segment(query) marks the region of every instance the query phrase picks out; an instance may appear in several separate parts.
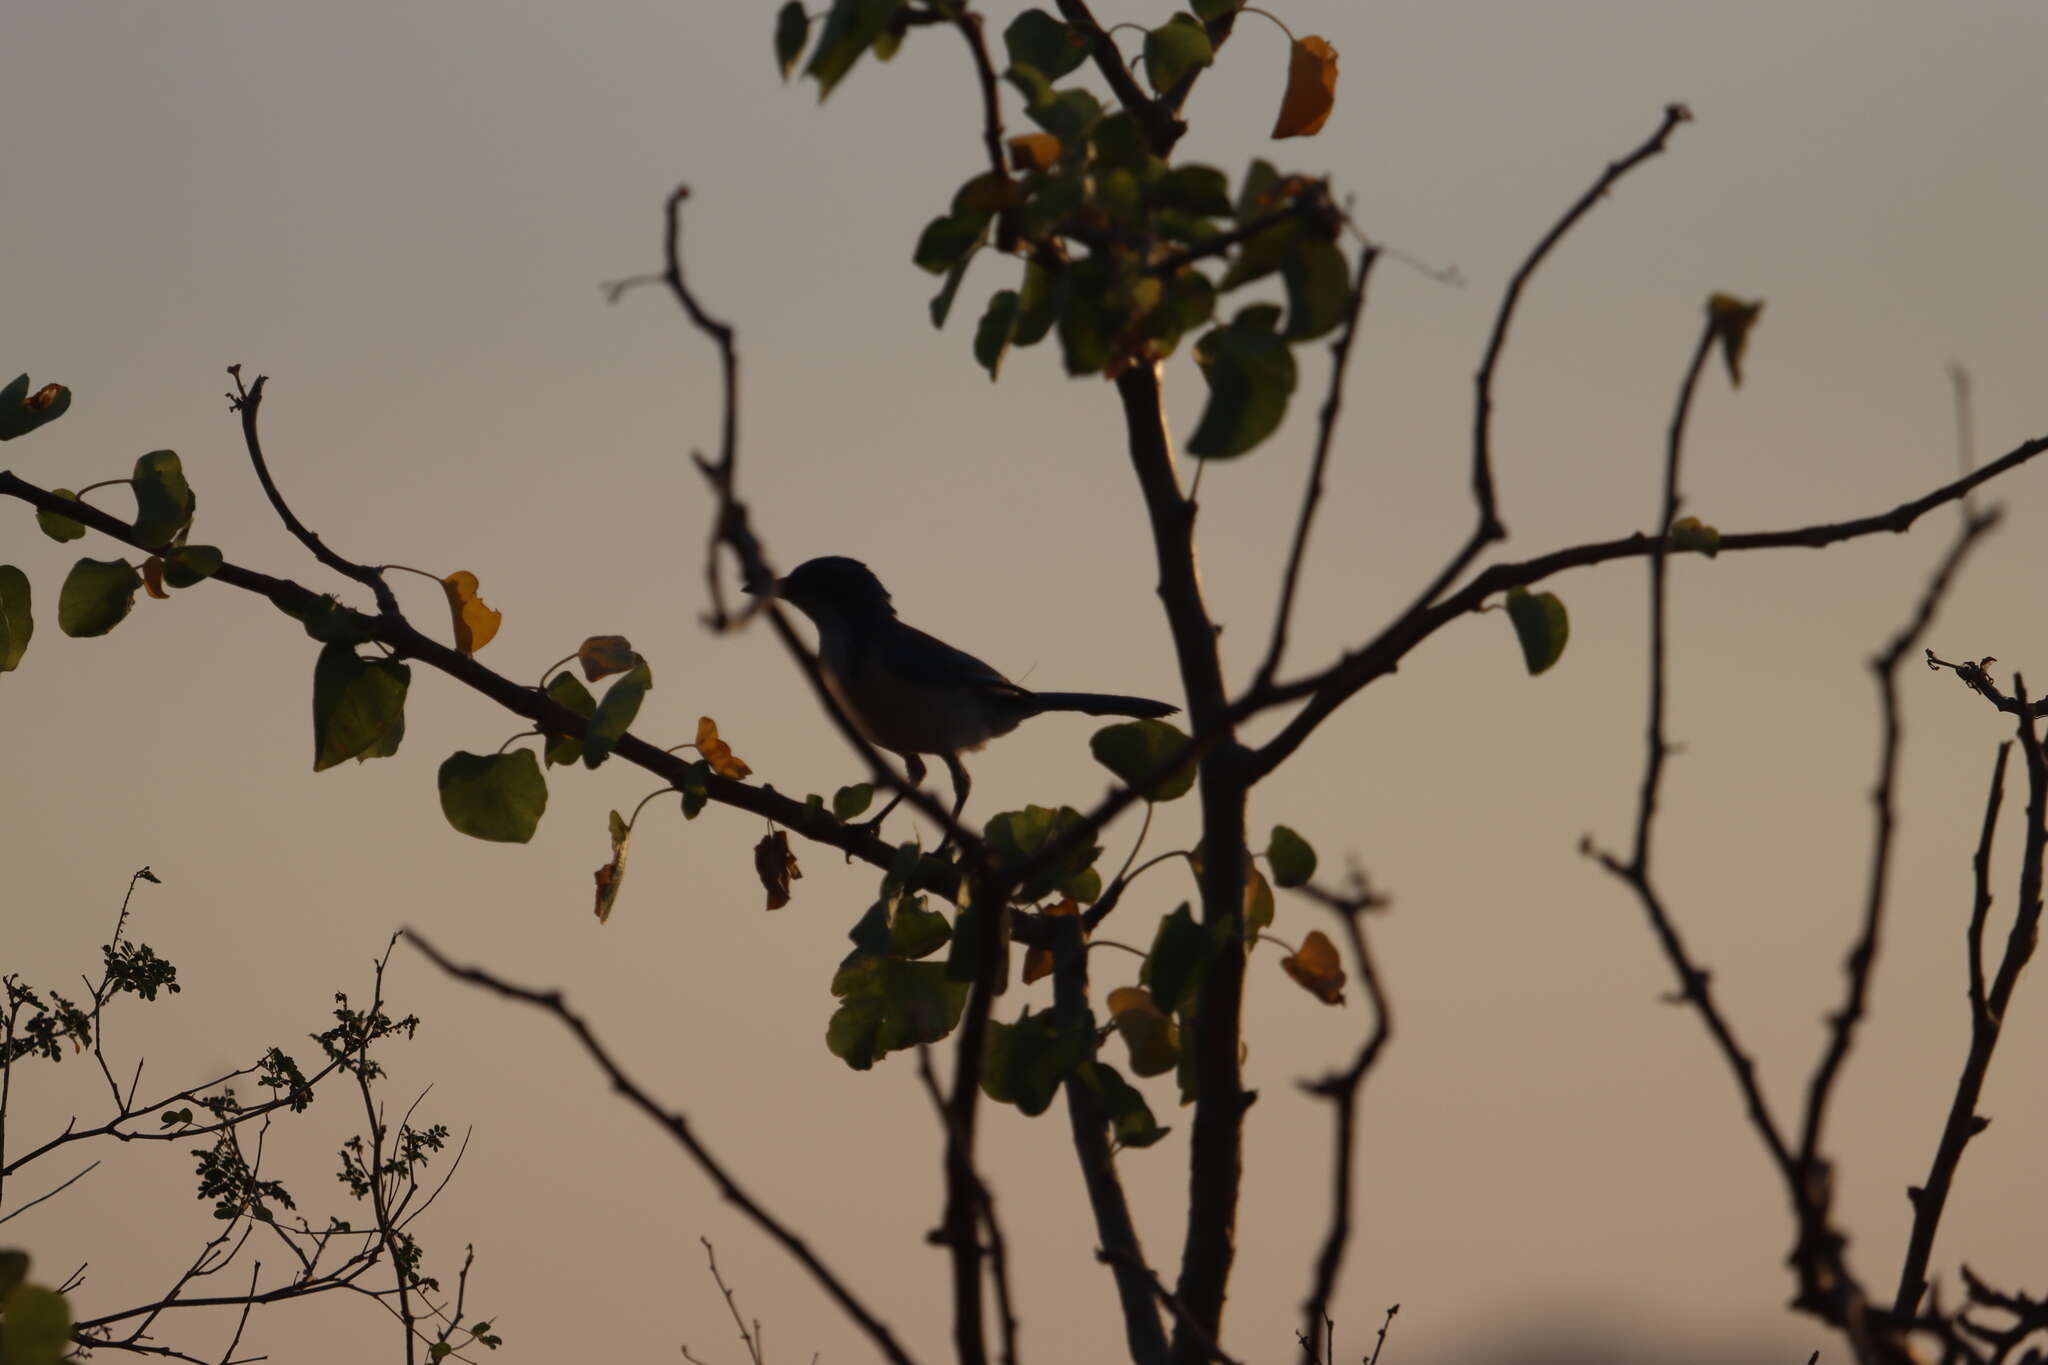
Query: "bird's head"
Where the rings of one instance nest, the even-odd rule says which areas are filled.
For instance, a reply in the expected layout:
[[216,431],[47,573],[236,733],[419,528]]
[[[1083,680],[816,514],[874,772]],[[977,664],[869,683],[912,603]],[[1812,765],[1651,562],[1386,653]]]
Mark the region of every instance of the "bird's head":
[[895,616],[890,595],[876,576],[863,563],[845,556],[824,556],[807,561],[773,584],[773,595],[793,605],[817,622],[828,616],[856,620]]

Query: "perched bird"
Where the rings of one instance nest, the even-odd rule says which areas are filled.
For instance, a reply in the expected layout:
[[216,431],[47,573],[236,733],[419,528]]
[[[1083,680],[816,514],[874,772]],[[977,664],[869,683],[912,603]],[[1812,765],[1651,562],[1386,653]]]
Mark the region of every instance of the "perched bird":
[[[913,786],[921,784],[928,771],[921,755],[938,754],[949,768],[956,794],[952,814],[956,824],[969,794],[970,778],[958,756],[1008,732],[1028,718],[1051,710],[1152,719],[1175,713],[1179,707],[1138,697],[1080,692],[1033,692],[1011,681],[988,664],[900,621],[885,587],[863,563],[840,555],[811,559],[772,585],[773,595],[801,610],[818,627],[820,668],[827,688],[867,741],[902,757]],[[876,825],[902,798],[900,793],[873,819]]]

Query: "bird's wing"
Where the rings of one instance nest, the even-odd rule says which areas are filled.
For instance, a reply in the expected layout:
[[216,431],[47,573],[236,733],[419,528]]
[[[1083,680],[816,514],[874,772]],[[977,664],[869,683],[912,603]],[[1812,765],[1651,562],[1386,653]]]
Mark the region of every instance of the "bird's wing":
[[1024,696],[1026,691],[985,662],[900,621],[891,621],[879,647],[887,650],[892,670],[909,681],[938,688],[970,688],[1011,696]]

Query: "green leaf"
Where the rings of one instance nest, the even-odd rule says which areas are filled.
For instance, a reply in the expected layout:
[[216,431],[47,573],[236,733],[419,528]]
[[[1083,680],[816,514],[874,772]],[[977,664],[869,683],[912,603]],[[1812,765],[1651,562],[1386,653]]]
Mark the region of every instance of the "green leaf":
[[836,818],[843,822],[851,820],[862,814],[871,805],[874,793],[873,784],[861,783],[842,787],[835,792],[832,802],[832,809]]
[[1214,50],[1206,29],[1200,21],[1188,14],[1176,14],[1165,24],[1147,33],[1143,51],[1143,62],[1147,77],[1155,92],[1163,94],[1177,85],[1183,78],[1213,62]]
[[1241,183],[1235,214],[1240,226],[1269,212],[1275,207],[1274,194],[1282,179],[1275,167],[1264,159],[1253,159]]
[[1285,338],[1292,342],[1318,338],[1344,322],[1350,310],[1351,284],[1348,263],[1336,243],[1304,233],[1295,248],[1280,265],[1288,298],[1288,317]]
[[1114,343],[1123,326],[1126,314],[1115,305],[1114,267],[1106,257],[1090,257],[1073,264],[1064,272],[1070,283],[1058,326],[1065,369],[1070,376],[1098,373],[1108,364],[1113,352]]
[[801,0],[787,0],[778,13],[774,38],[775,54],[782,78],[787,81],[808,39],[809,20]]
[[963,984],[971,983],[977,976],[982,934],[982,918],[991,912],[1000,916],[994,949],[1001,959],[995,971],[995,995],[1006,994],[1010,975],[1010,959],[1013,925],[1012,916],[999,906],[994,909],[970,905],[961,911],[953,927],[950,949],[945,967],[948,979]]
[[1042,72],[1030,64],[1016,63],[1005,73],[1007,78],[1024,96],[1027,114],[1046,131],[1056,136],[1065,147],[1077,146],[1088,139],[1103,118],[1102,106],[1095,96],[1082,89],[1055,90]]
[[[545,692],[548,697],[588,721],[596,712],[596,701],[581,680],[565,669],[548,682]],[[546,766],[570,765],[580,759],[583,749],[582,736],[565,734],[548,734],[545,755]]]
[[1042,10],[1033,8],[1023,11],[1005,29],[1003,37],[1010,63],[1028,65],[1044,75],[1047,80],[1056,80],[1078,67],[1089,55],[1089,44],[1076,30]]
[[708,803],[708,783],[712,774],[708,761],[698,760],[686,768],[679,788],[681,792],[681,809],[686,820],[694,820]]
[[1140,982],[1147,986],[1160,1011],[1173,1014],[1194,999],[1219,947],[1215,932],[1194,920],[1188,903],[1184,903],[1171,914],[1163,917],[1141,971]]
[[953,933],[952,925],[943,913],[928,909],[925,897],[904,897],[897,901],[889,922],[888,950],[892,956],[910,960],[927,957],[949,942]]
[[[442,763],[437,776],[441,806],[449,824],[462,833],[487,841],[528,843],[547,805],[547,786],[539,763],[531,749],[488,755],[457,752]],[[619,827],[614,836],[615,846],[624,823],[612,814]]]
[[1120,1146],[1133,1149],[1148,1147],[1171,1132],[1169,1128],[1159,1126],[1141,1093],[1133,1087],[1109,1064],[1097,1061],[1087,1061],[1078,1066],[1074,1076],[1092,1093],[1111,1122],[1113,1137]]
[[[1003,812],[988,821],[984,831],[990,850],[999,865],[1015,865],[1033,857],[1084,819],[1076,809],[1064,806],[1056,810],[1033,805],[1017,811]],[[1057,889],[1067,889],[1087,871],[1101,851],[1100,846],[1084,841],[1017,889],[1018,900],[1035,900]]]
[[834,0],[818,42],[805,73],[818,82],[820,102],[825,99],[858,59],[886,29],[897,8],[897,0]]
[[224,562],[222,553],[217,547],[203,544],[178,546],[167,551],[163,557],[165,582],[171,587],[181,589],[188,588],[216,574]]
[[1185,268],[1166,278],[1160,303],[1145,317],[1144,334],[1154,342],[1154,353],[1162,356],[1171,353],[1183,335],[1208,322],[1214,311],[1215,291],[1213,284],[1198,270]]
[[73,566],[60,590],[58,616],[60,629],[68,636],[79,638],[105,635],[124,619],[131,609],[141,580],[135,568],[125,560],[104,561],[82,558]]
[[12,671],[18,666],[33,634],[33,621],[31,609],[31,585],[25,573],[14,565],[0,565],[0,672]]
[[300,621],[308,637],[322,643],[363,643],[372,638],[371,622],[367,618],[344,605],[331,595],[321,595],[308,607],[298,607],[273,599],[273,604],[293,619]]
[[990,217],[987,212],[971,211],[952,213],[932,220],[921,233],[913,255],[914,263],[932,274],[941,275],[959,266],[984,239]]
[[1296,365],[1287,344],[1274,330],[1281,311],[1274,305],[1255,305],[1242,310],[1228,327],[1214,328],[1198,341],[1195,354],[1210,392],[1199,425],[1185,447],[1190,454],[1207,458],[1231,457],[1247,452],[1271,435],[1281,422],[1296,381]]
[[1241,243],[1219,282],[1219,290],[1230,291],[1285,269],[1300,251],[1303,235],[1301,222],[1290,218],[1260,231]]
[[956,263],[948,273],[940,291],[930,301],[928,307],[930,318],[935,329],[943,328],[972,257],[971,251]]
[[[1107,726],[1091,736],[1090,747],[1095,759],[1129,785],[1135,787],[1142,779],[1155,772],[1185,746],[1188,737],[1174,725],[1158,720],[1141,720]],[[1171,801],[1187,793],[1196,778],[1197,767],[1189,761],[1173,770],[1142,794],[1151,802]]]
[[628,731],[652,683],[650,666],[642,659],[630,670],[615,680],[597,706],[583,738],[582,757],[585,767],[593,769],[605,761],[621,737]]
[[1058,319],[1063,307],[1067,290],[1068,272],[1064,267],[1053,269],[1030,260],[1025,266],[1011,338],[1013,344],[1021,347],[1035,344],[1044,338]]
[[394,754],[403,732],[403,712],[410,676],[409,666],[394,658],[362,659],[349,642],[333,642],[324,647],[316,663],[313,694],[315,741],[314,771],[324,771],[352,758],[360,760]]
[[0,1250],[0,1301],[25,1279],[32,1262],[27,1253],[18,1249]]
[[1237,12],[1245,0],[1191,0],[1192,7],[1197,15],[1205,21],[1213,21]]
[[834,982],[834,991],[844,1000],[827,1027],[827,1047],[855,1070],[866,1070],[887,1053],[943,1039],[956,1025],[969,990],[966,984],[949,980],[943,963],[907,962],[884,958],[867,958],[863,970],[849,974],[844,968]]
[[170,450],[159,450],[138,457],[133,470],[132,481],[138,512],[134,525],[137,539],[146,547],[156,549],[168,545],[189,525],[196,507],[196,498],[185,478],[179,457]]
[[46,384],[32,394],[29,390],[29,377],[23,373],[0,390],[0,441],[11,440],[60,417],[70,407],[71,391],[62,385]]
[[1163,172],[1163,165],[1150,155],[1148,139],[1143,127],[1134,116],[1125,111],[1104,117],[1095,128],[1091,137],[1092,167],[1098,175],[1114,170],[1139,171],[1156,164]]
[[1720,546],[1721,536],[1717,528],[1702,523],[1697,517],[1687,516],[1673,522],[1670,529],[1670,544],[1672,549],[1697,551],[1710,558],[1717,557]]
[[1228,193],[1228,182],[1223,172],[1211,165],[1189,164],[1176,167],[1169,171],[1152,190],[1150,197],[1155,206],[1180,209],[1189,213],[1212,217],[1230,216],[1234,211]]
[[1013,1104],[1028,1117],[1044,1113],[1069,1075],[1084,1061],[1093,1030],[1092,1020],[1086,1013],[1063,1029],[1052,1012],[1031,1013],[1028,1006],[1015,1024],[1010,1026],[994,1057],[984,1056],[985,1071],[992,1060],[1000,1071],[991,1096]]
[[1297,887],[1305,884],[1313,877],[1318,861],[1315,851],[1304,839],[1289,827],[1277,824],[1273,829],[1266,854],[1273,871],[1273,881],[1282,887]]
[[998,377],[1001,361],[1009,346],[1017,315],[1018,295],[1014,290],[1002,290],[993,295],[977,327],[974,342],[974,354],[977,362],[989,371],[992,382]]
[[1569,633],[1569,621],[1565,606],[1556,595],[1548,592],[1533,594],[1518,586],[1508,591],[1506,605],[1531,675],[1541,674],[1555,664],[1565,648]]
[[[80,523],[58,513],[38,509],[35,515],[40,529],[50,538],[61,543],[83,538],[87,529]],[[76,501],[76,495],[70,490],[60,488],[51,490],[55,495]]]
[[21,1283],[12,1288],[0,1302],[0,1360],[9,1365],[55,1365],[70,1351],[73,1317],[65,1296],[43,1286]]

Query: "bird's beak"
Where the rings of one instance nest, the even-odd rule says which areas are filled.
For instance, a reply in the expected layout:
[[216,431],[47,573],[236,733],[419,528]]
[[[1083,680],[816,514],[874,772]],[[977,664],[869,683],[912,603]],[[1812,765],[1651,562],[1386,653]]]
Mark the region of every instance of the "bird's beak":
[[781,580],[752,578],[743,584],[743,591],[748,595],[761,598],[772,598],[780,596],[782,587]]

